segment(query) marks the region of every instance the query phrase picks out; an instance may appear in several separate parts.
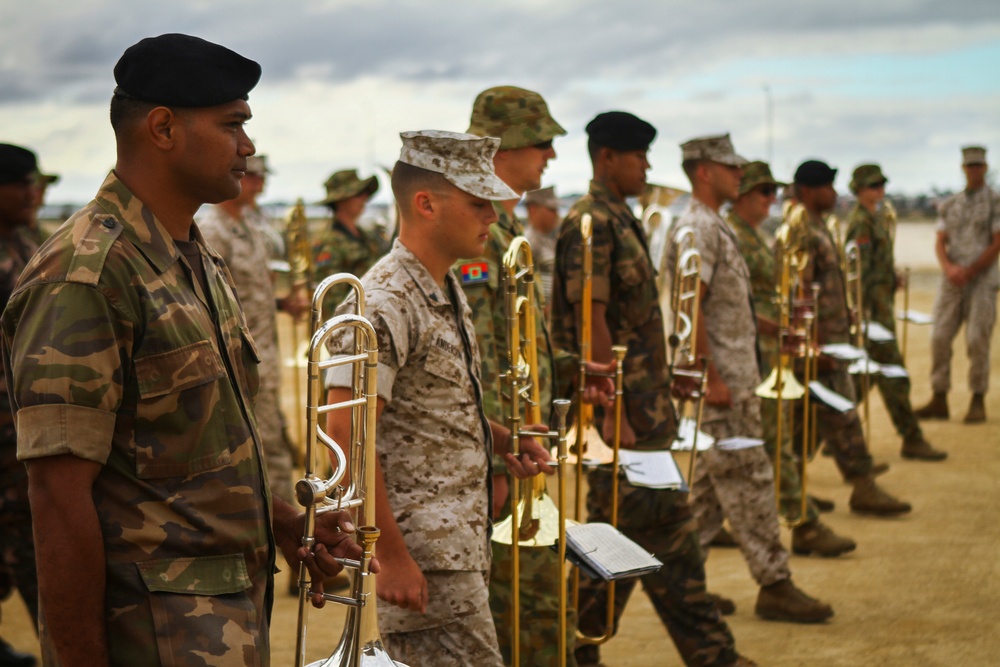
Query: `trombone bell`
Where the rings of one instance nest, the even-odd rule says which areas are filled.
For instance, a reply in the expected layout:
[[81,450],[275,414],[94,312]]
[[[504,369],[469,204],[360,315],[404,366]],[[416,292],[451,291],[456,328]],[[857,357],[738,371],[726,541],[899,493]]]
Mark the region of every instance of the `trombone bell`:
[[774,367],[769,376],[755,389],[755,394],[759,397],[773,399],[794,400],[804,397],[805,390],[790,368],[782,367],[781,380],[781,391],[779,396],[778,387],[779,383],[778,368]]

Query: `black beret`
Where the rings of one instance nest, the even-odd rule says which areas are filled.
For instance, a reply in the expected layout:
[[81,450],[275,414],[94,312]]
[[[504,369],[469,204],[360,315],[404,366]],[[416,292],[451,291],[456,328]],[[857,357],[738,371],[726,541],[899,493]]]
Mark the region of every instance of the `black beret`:
[[261,68],[259,64],[242,56],[227,48],[196,37],[180,34],[167,34],[144,39],[126,50],[113,70],[117,84],[115,94],[151,103],[181,107],[210,107],[240,99],[246,100],[261,76]]
[[794,184],[815,187],[832,184],[837,174],[837,169],[832,168],[824,162],[817,160],[809,160],[802,163],[797,169],[794,175]]
[[620,111],[610,111],[598,115],[587,124],[586,131],[591,142],[600,146],[622,151],[639,150],[646,150],[655,138],[656,130],[651,124],[629,113]]
[[22,147],[10,144],[2,143],[0,147],[0,184],[6,184],[20,181],[37,172],[37,161],[35,153]]

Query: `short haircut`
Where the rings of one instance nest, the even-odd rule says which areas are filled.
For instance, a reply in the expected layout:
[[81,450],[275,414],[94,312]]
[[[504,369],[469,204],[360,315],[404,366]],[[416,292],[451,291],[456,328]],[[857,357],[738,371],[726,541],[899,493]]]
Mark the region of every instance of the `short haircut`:
[[603,146],[597,143],[592,139],[588,138],[587,147],[589,156],[592,164],[596,165],[596,163],[600,150]]
[[408,211],[413,193],[423,190],[437,192],[446,191],[450,184],[443,174],[418,167],[403,162],[397,161],[392,170],[391,177],[391,186],[394,197],[399,205],[402,212]]
[[697,159],[687,159],[682,162],[682,168],[691,183],[693,184],[695,179],[695,175],[698,168],[705,160]]
[[116,93],[112,98],[110,105],[110,119],[111,125],[116,135],[128,126],[145,118],[152,109],[159,105],[144,101],[138,100]]

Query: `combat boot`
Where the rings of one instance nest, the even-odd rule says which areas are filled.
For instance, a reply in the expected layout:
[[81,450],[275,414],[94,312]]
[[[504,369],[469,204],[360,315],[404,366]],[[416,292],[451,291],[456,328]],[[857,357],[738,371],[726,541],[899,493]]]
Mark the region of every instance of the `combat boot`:
[[986,421],[984,398],[984,394],[975,393],[972,398],[969,409],[963,421],[967,424],[981,423]]
[[932,398],[928,404],[916,410],[914,414],[918,419],[925,420],[936,419],[949,420],[949,412],[946,394],[935,392]]
[[726,616],[734,614],[736,610],[736,606],[733,600],[718,594],[707,592],[706,594],[708,597],[714,604],[720,615]]
[[19,651],[2,639],[0,639],[0,666],[5,667],[34,667],[37,663],[36,658],[29,654]]
[[830,606],[809,596],[797,588],[789,578],[771,585],[761,587],[758,596],[755,609],[757,615],[766,620],[801,623],[818,623],[828,620],[834,613]]
[[944,459],[948,456],[947,452],[933,448],[921,435],[917,435],[904,439],[901,452],[902,458],[930,461],[939,461]]
[[840,536],[817,519],[805,523],[793,529],[792,534],[792,550],[795,554],[806,555],[814,553],[822,557],[834,557],[855,550],[856,544],[852,539]]
[[759,667],[757,662],[743,656],[739,656],[735,662],[731,663],[728,667]]
[[892,516],[910,512],[912,508],[910,503],[896,499],[878,486],[871,475],[852,480],[854,487],[849,503],[851,511],[861,514],[869,514],[881,516]]

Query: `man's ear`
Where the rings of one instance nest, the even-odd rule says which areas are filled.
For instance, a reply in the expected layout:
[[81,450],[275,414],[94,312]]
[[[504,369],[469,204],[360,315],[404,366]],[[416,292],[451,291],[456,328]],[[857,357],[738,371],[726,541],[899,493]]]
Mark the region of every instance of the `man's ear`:
[[154,145],[162,150],[170,150],[176,143],[179,120],[177,114],[169,108],[160,106],[151,110],[147,115],[144,129]]
[[428,190],[420,190],[413,195],[412,204],[412,209],[415,214],[425,219],[432,219],[436,217],[439,206],[435,193]]

